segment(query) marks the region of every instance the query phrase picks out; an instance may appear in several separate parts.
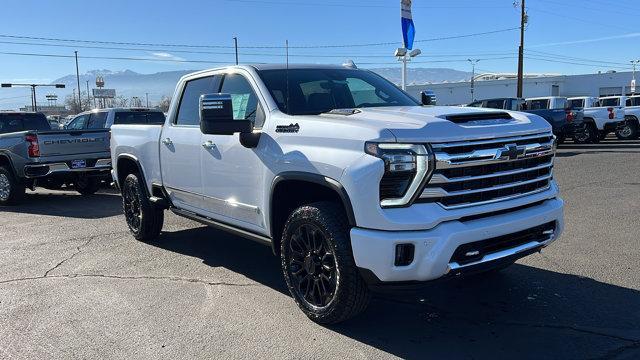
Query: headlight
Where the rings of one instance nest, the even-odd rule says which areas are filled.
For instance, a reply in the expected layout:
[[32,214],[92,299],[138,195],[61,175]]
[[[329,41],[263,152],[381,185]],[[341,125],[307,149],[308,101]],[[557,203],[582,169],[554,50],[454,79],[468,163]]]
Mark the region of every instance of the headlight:
[[365,152],[370,155],[378,157],[384,161],[385,168],[385,172],[380,183],[380,204],[384,207],[398,207],[410,205],[413,200],[419,195],[418,193],[424,186],[430,175],[433,171],[433,157],[429,145],[409,144],[379,143],[371,143],[369,142],[365,144]]

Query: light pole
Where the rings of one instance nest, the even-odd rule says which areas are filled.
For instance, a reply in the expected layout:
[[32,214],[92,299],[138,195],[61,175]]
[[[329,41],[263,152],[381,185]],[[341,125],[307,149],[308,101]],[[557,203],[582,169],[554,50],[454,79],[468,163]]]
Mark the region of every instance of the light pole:
[[635,95],[636,89],[636,66],[640,63],[640,59],[636,60],[634,60],[630,61],[632,65],[633,69],[632,75],[631,90],[632,95]]
[[65,84],[29,84],[7,83],[3,83],[0,85],[2,88],[21,87],[31,87],[32,105],[32,111],[37,112],[36,88],[37,87],[46,87],[65,88]]
[[397,57],[398,61],[402,62],[402,72],[401,87],[403,91],[406,91],[407,79],[407,63],[411,61],[411,59],[416,57],[421,54],[421,49],[415,49],[410,52],[405,48],[397,48],[393,56]]
[[475,68],[476,64],[481,60],[479,59],[468,59],[472,66],[472,75],[470,84],[471,100],[472,102],[475,101],[474,93],[475,87]]
[[146,97],[146,107],[149,108],[149,101],[148,92],[145,93]]
[[78,96],[78,110],[79,108],[82,112],[81,97],[80,79],[79,74],[78,55],[78,51],[74,51],[75,55],[76,71],[77,82]]

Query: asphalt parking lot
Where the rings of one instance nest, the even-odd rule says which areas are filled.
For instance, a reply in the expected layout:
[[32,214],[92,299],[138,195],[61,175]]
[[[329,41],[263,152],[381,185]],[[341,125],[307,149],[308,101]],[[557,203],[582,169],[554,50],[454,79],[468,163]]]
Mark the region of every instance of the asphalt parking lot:
[[566,204],[566,232],[561,239],[541,254],[533,255],[496,276],[433,283],[419,292],[377,296],[364,316],[338,326],[322,327],[306,319],[289,296],[280,273],[279,262],[266,247],[168,214],[162,238],[153,245],[136,242],[128,233],[120,209],[120,197],[110,190],[91,197],[44,190],[29,194],[23,206],[0,209],[0,359],[91,358],[435,358],[498,358],[627,359],[640,358],[640,175],[640,142],[609,141],[593,145],[565,144],[559,151],[555,170]]

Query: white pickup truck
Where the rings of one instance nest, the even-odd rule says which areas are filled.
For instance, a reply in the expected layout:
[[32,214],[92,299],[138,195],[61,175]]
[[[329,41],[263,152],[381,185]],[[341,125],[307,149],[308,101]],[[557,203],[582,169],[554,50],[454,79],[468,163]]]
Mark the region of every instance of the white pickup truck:
[[600,98],[600,101],[603,106],[624,106],[625,121],[623,125],[618,128],[616,132],[617,137],[622,140],[631,140],[638,139],[639,135],[640,125],[639,121],[640,117],[640,95],[635,95],[633,96],[613,96]]
[[505,268],[518,259],[541,250],[559,237],[563,229],[563,202],[552,174],[555,148],[551,126],[539,116],[517,112],[455,107],[426,107],[375,73],[351,67],[308,65],[259,65],[226,67],[189,74],[178,82],[165,125],[113,125],[112,134],[113,179],[122,191],[125,222],[136,239],[151,242],[160,236],[165,210],[270,246],[280,259],[283,274],[294,301],[310,319],[320,323],[336,323],[350,318],[366,309],[371,290],[390,285],[413,285],[436,279]]
[[568,99],[571,109],[582,109],[584,114],[584,122],[586,126],[584,137],[584,141],[576,140],[579,142],[592,142],[596,143],[606,138],[609,133],[615,132],[624,124],[625,118],[625,111],[623,106],[611,104],[607,105],[601,103],[597,97],[573,97]]

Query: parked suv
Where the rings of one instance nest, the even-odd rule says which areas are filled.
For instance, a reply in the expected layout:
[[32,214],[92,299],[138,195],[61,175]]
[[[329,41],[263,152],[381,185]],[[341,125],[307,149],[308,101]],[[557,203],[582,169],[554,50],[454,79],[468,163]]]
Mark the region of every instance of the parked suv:
[[270,246],[281,259],[282,272],[294,300],[308,317],[320,323],[336,323],[355,316],[366,308],[372,289],[392,285],[418,284],[435,279],[504,268],[522,257],[537,252],[557,239],[563,230],[563,204],[552,172],[555,148],[551,126],[542,117],[518,112],[452,107],[425,107],[376,73],[350,67],[259,65],[226,67],[189,74],[179,80],[165,125],[113,125],[112,130],[113,178],[122,191],[125,222],[136,239],[153,243],[160,236],[165,210]]

